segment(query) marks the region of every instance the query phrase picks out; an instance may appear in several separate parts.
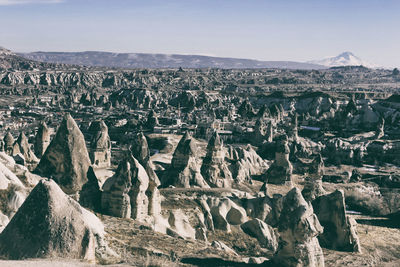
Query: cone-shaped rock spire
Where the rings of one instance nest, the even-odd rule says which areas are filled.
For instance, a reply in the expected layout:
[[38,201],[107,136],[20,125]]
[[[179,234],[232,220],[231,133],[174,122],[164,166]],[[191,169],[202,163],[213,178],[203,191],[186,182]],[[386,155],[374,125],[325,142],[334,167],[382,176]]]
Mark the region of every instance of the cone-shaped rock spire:
[[73,194],[80,190],[83,184],[87,183],[87,172],[90,165],[90,161],[83,134],[70,114],[66,114],[54,138],[50,144],[35,170],[40,175],[53,178],[67,194]]

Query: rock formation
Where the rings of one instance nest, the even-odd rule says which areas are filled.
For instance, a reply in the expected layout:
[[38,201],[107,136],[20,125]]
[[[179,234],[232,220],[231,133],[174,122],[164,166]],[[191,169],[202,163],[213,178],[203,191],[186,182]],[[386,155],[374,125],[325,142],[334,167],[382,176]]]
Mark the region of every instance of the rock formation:
[[255,115],[254,109],[252,105],[248,99],[244,100],[238,109],[238,114],[242,116],[241,117],[246,119],[248,118],[250,119],[254,117]]
[[249,145],[245,147],[246,148],[229,146],[228,150],[228,154],[227,158],[231,161],[231,165],[229,167],[231,171],[233,178],[236,183],[240,183],[246,181],[251,183],[251,177],[255,175],[260,175],[264,173],[268,169],[268,165],[266,161],[262,159],[252,147]]
[[320,224],[317,217],[313,212],[313,207],[304,200],[299,189],[294,187],[283,199],[283,206],[278,225],[278,231],[280,235],[280,242],[278,250],[274,258],[274,262],[278,263],[284,266],[324,266],[324,258],[323,253],[318,241],[317,236],[323,232],[323,228]]
[[362,175],[359,171],[358,169],[353,169],[352,174],[349,181],[350,183],[359,182],[362,180]]
[[108,128],[104,121],[100,120],[92,123],[89,129],[94,132],[90,145],[90,150],[89,154],[92,164],[96,167],[106,168],[111,166],[111,143],[110,138],[108,134]]
[[187,216],[179,209],[175,209],[170,211],[170,214],[168,220],[170,227],[167,231],[167,235],[171,230],[174,232],[179,236],[183,237],[184,238],[188,238],[195,239],[196,232],[191,225]]
[[315,199],[312,203],[315,213],[324,229],[323,233],[319,237],[321,245],[330,249],[348,251],[357,252],[361,252],[360,243],[356,231],[356,223],[354,219],[347,215],[346,215],[344,194],[342,190],[337,190],[330,194],[321,196]]
[[28,164],[34,164],[40,161],[37,158],[32,150],[31,151],[30,145],[28,142],[28,140],[24,133],[22,132],[15,143],[14,150],[14,156],[19,153],[21,153],[24,158],[25,162]]
[[148,127],[150,129],[154,129],[155,126],[159,125],[158,117],[154,110],[153,110],[151,111],[150,111],[147,118],[146,127]]
[[380,118],[377,124],[377,127],[375,135],[375,139],[381,139],[384,135],[384,131],[385,121],[384,117],[380,117]]
[[260,118],[256,120],[256,121],[253,134],[253,138],[252,142],[256,145],[262,144],[268,137],[268,129],[266,124],[263,119],[264,118]]
[[149,179],[149,185],[146,191],[146,197],[147,195],[149,201],[148,208],[148,215],[153,217],[151,218],[155,218],[161,214],[161,196],[160,192],[157,187],[157,185],[153,180]]
[[1,233],[9,222],[9,218],[0,211],[0,233]]
[[325,194],[326,193],[322,186],[322,178],[324,174],[324,163],[321,154],[317,154],[319,155],[313,160],[309,169],[308,176],[307,178],[306,176],[304,188],[302,191],[302,194],[306,201],[311,201],[320,196]]
[[22,165],[18,164],[17,163],[14,158],[8,155],[4,152],[0,152],[0,162],[19,178],[23,184],[28,186],[30,187],[34,187],[42,178],[41,176],[37,175],[34,174],[29,171],[28,168]]
[[299,114],[295,113],[290,124],[289,133],[289,139],[295,142],[298,140],[298,115]]
[[79,195],[79,202],[83,207],[88,208],[94,211],[99,212],[101,209],[101,193],[99,182],[93,169],[94,168],[90,166],[87,173],[88,182],[83,185]]
[[233,249],[229,247],[224,243],[218,240],[214,240],[211,244],[212,247],[216,249],[235,256],[239,256],[238,255]]
[[13,136],[12,136],[10,132],[7,132],[7,133],[3,139],[4,143],[4,150],[8,155],[12,156],[13,152],[13,149],[15,140]]
[[266,127],[267,127],[266,130],[266,141],[270,143],[273,141],[274,134],[273,131],[273,124],[271,120],[269,120]]
[[209,141],[207,148],[207,153],[203,161],[201,168],[201,173],[208,184],[212,187],[226,188],[230,188],[233,182],[232,175],[225,160],[225,155],[226,151],[223,147],[223,143],[218,134],[219,133],[215,131]]
[[245,209],[241,207],[234,202],[228,198],[209,198],[207,202],[210,208],[210,212],[212,216],[213,222],[215,229],[223,230],[227,232],[231,231],[230,225],[239,225],[247,221],[247,215]]
[[293,167],[289,159],[290,150],[288,144],[288,139],[286,135],[282,135],[280,139],[277,144],[275,155],[275,160],[266,173],[266,182],[274,184],[291,184],[292,175]]
[[206,197],[203,196],[203,197],[198,198],[197,201],[200,207],[201,207],[201,211],[203,212],[204,217],[203,222],[204,220],[204,226],[210,231],[214,231],[215,228],[214,227],[213,219],[211,213],[209,205],[208,205]]
[[5,227],[8,223],[8,219],[12,217],[18,210],[26,198],[27,192],[26,188],[19,178],[5,165],[0,161],[0,223],[0,229]]
[[136,135],[136,136],[133,141],[133,143],[130,148],[130,150],[132,154],[139,162],[145,169],[151,181],[152,181],[158,186],[161,184],[159,179],[157,175],[154,170],[154,166],[150,158],[150,152],[147,140],[143,133],[141,132]]
[[156,186],[151,183],[149,189],[149,178],[143,166],[129,153],[119,165],[115,175],[106,181],[103,186],[103,192],[101,200],[102,208],[106,213],[117,217],[128,218],[132,218],[139,221],[148,221],[150,216],[158,216],[161,210],[160,205],[160,196]]
[[199,163],[198,165],[196,157],[197,153],[197,148],[194,140],[187,131],[181,139],[173,155],[170,168],[169,168],[164,179],[163,184],[167,186],[170,185],[177,187],[182,187],[186,188],[193,187],[197,187],[208,188],[209,186],[205,181],[201,173]]
[[82,185],[87,182],[87,172],[90,165],[90,161],[83,134],[70,114],[66,114],[54,138],[46,150],[35,170],[40,175],[54,179],[67,194],[73,194],[81,190]]
[[14,260],[28,258],[52,258],[56,257],[78,259],[83,259],[94,262],[96,259],[104,259],[114,254],[107,246],[104,239],[104,227],[100,220],[93,214],[81,207],[76,201],[64,194],[58,185],[53,180],[42,180],[36,186],[18,211],[4,230],[0,235],[0,254],[4,257]]
[[278,236],[274,229],[259,219],[254,219],[244,223],[241,225],[241,229],[247,234],[258,239],[260,246],[268,249],[274,252],[277,250],[278,246]]
[[1,162],[0,163],[0,190],[4,190],[8,188],[10,184],[14,184],[21,187],[25,187],[18,177],[11,171]]
[[40,158],[45,152],[47,148],[50,143],[50,135],[49,130],[45,122],[43,121],[42,121],[39,126],[38,130],[35,137],[34,145],[34,149],[36,156]]

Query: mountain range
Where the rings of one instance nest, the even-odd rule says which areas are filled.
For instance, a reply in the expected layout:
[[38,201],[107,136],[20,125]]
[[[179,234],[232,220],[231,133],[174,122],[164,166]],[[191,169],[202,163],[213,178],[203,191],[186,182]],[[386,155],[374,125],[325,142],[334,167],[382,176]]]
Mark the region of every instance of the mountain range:
[[0,47],[0,69],[24,69],[22,70],[37,69],[62,68],[65,64],[77,66],[117,68],[127,69],[138,68],[211,68],[234,69],[268,68],[285,69],[325,69],[330,67],[345,66],[357,66],[362,65],[370,68],[375,66],[360,59],[350,52],[345,52],[335,57],[326,58],[321,60],[315,60],[307,62],[283,61],[263,61],[250,59],[217,57],[196,55],[162,54],[136,53],[118,53],[93,51],[79,52],[46,52],[14,53],[9,50]]
[[262,61],[250,59],[232,58],[216,57],[196,55],[162,54],[136,53],[118,53],[91,51],[85,52],[43,52],[21,53],[19,55],[32,60],[56,63],[72,64],[90,66],[99,66],[117,68],[206,68],[240,69],[253,68],[268,68],[291,69],[322,69],[326,67],[317,64],[289,61]]

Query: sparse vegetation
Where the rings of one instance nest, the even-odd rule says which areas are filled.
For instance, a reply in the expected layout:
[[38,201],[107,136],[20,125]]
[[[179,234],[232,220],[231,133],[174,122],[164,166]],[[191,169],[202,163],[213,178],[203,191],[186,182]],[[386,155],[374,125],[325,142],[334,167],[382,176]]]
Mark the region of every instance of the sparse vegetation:
[[389,213],[388,207],[383,198],[378,196],[369,194],[361,191],[356,188],[353,188],[344,190],[346,204],[350,210],[358,211],[370,215],[374,215],[378,216],[381,215],[385,215]]

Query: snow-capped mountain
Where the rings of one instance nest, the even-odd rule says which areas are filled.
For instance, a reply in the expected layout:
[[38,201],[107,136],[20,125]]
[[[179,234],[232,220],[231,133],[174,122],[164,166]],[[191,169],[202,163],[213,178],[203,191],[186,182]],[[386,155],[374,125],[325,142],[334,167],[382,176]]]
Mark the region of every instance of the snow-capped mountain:
[[309,63],[317,64],[329,67],[346,66],[359,66],[361,65],[365,67],[371,68],[375,68],[378,67],[374,65],[361,59],[350,52],[344,52],[339,55],[334,57],[330,57],[319,60],[317,60],[309,61]]

